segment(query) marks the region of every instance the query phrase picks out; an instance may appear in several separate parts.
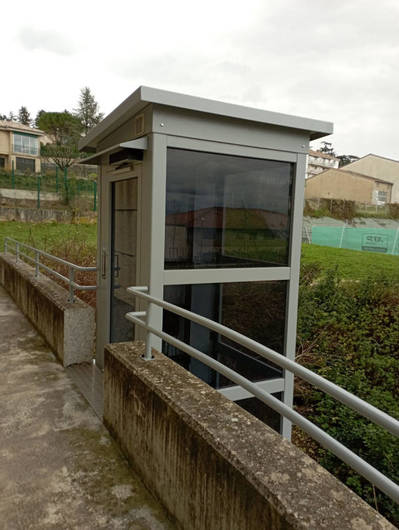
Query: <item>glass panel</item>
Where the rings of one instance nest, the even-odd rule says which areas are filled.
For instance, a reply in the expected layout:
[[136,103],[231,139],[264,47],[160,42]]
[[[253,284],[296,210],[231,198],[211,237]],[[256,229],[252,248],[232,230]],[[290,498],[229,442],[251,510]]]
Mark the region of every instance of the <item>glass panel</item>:
[[[238,400],[236,403],[256,417],[268,425],[276,431],[280,433],[281,416],[275,411],[269,407],[261,401],[255,398],[246,398],[248,399]],[[281,401],[282,399],[282,393],[278,393],[272,395]]]
[[[237,283],[169,286],[165,287],[164,296],[166,301],[187,309],[221,323],[271,348],[280,353],[284,353],[284,348],[287,281],[270,281],[268,282],[241,282]],[[164,321],[163,328],[165,332],[185,342],[218,360],[253,381],[257,381],[281,377],[282,373],[281,369],[257,355],[235,343],[201,326],[164,310]],[[163,352],[184,367],[215,388],[221,388],[234,385],[233,383],[205,365],[164,342]]]
[[126,292],[126,288],[136,284],[137,228],[137,178],[112,183],[112,225],[111,258],[112,269],[111,280],[111,342],[134,341],[134,326],[125,319],[125,313],[135,310],[134,297]]
[[35,172],[35,159],[29,159],[18,157],[16,157],[16,170],[18,171],[25,172],[27,171],[33,173]]
[[18,133],[13,133],[13,148],[14,152],[19,153],[34,155],[39,155],[39,142],[37,137],[26,134]]
[[293,163],[248,158],[168,148],[167,164],[165,255],[165,268],[244,267],[283,266],[288,264],[288,254],[292,195]]

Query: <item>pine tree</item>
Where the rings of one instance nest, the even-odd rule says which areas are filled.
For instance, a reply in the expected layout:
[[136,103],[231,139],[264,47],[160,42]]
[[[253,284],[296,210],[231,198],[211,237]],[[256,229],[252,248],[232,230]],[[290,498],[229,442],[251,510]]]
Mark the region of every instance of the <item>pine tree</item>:
[[99,106],[91,92],[89,87],[85,87],[81,89],[78,107],[75,111],[76,116],[80,119],[82,126],[84,134],[87,135],[88,131],[100,122],[103,118],[103,114],[99,112]]
[[22,124],[30,126],[32,121],[30,115],[30,114],[25,106],[21,106],[18,112],[18,121]]

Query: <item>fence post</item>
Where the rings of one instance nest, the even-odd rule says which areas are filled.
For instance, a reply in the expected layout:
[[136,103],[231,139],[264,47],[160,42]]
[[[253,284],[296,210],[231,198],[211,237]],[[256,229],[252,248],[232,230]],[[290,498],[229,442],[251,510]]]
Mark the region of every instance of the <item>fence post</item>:
[[59,169],[57,165],[56,168],[56,176],[55,174],[56,182],[56,193],[60,192],[59,191],[59,177],[58,173]]
[[41,177],[39,174],[37,177],[37,209],[40,209],[40,200],[41,182]]
[[73,267],[70,266],[69,269],[69,302],[74,302],[74,289],[73,285],[74,279],[74,271]]
[[95,181],[93,181],[93,211],[96,212],[97,206],[97,182]]
[[67,169],[65,166],[64,171],[64,185],[66,197],[66,202],[68,205],[69,199],[68,180],[67,177]]
[[39,251],[36,251],[35,254],[35,277],[38,277],[39,273],[39,260],[40,258]]
[[15,189],[15,164],[13,159],[12,161],[11,178],[12,184],[12,188]]

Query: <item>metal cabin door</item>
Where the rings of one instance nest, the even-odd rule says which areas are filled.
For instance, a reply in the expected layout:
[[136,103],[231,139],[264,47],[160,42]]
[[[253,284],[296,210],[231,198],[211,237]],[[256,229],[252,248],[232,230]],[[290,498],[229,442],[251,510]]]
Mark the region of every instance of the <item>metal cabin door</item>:
[[135,309],[135,298],[126,291],[127,287],[136,285],[138,258],[138,212],[139,180],[137,176],[129,179],[115,181],[111,182],[111,235],[110,258],[110,342],[121,342],[134,340],[134,327],[125,317],[126,313]]

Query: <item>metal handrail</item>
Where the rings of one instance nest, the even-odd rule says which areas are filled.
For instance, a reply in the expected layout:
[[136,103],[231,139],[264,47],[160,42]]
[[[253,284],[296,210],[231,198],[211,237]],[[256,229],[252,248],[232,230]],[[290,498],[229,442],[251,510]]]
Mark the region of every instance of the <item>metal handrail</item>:
[[[246,390],[283,416],[301,428],[324,447],[329,450],[399,504],[399,486],[375,468],[300,414],[240,374],[211,357],[164,332],[155,328],[151,324],[151,306],[154,304],[203,326],[224,336],[247,348],[307,381],[327,393],[374,423],[383,427],[399,438],[399,421],[370,404],[299,364],[285,357],[271,349],[221,324],[149,295],[147,287],[128,287],[128,292],[148,302],[148,311],[128,312],[125,317],[133,323],[142,327],[147,331],[145,359],[151,359],[150,335],[153,334],[212,368]],[[146,322],[140,319],[146,315]]]
[[[7,236],[4,240],[4,254],[12,250],[9,247],[9,243],[15,244],[15,251],[16,263],[22,257],[33,263],[35,267],[35,276],[38,277],[41,268],[45,270],[59,279],[68,283],[69,293],[68,301],[73,303],[75,300],[74,290],[88,291],[97,289],[97,285],[81,285],[76,282],[74,277],[75,271],[82,272],[93,272],[97,270],[97,267],[91,266],[80,266],[29,245]],[[68,277],[65,276],[44,264],[39,261],[41,256],[62,264],[68,267]],[[34,258],[21,250],[21,247],[35,253],[35,257]]]

